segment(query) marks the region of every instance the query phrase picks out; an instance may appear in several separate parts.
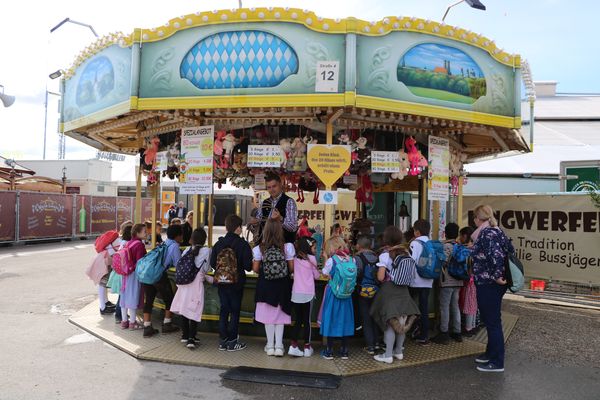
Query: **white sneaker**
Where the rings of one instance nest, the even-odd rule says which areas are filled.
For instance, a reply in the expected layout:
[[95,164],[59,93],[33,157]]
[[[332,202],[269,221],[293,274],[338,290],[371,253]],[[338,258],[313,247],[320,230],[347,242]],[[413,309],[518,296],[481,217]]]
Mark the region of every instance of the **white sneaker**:
[[283,357],[284,355],[284,349],[279,347],[274,350],[274,355],[277,357]]
[[302,351],[297,347],[290,346],[288,351],[288,355],[296,357],[302,357],[304,356],[304,352]]
[[385,357],[385,355],[383,354],[379,354],[374,356],[374,359],[379,362],[387,363],[388,364],[392,364],[393,362],[393,357]]
[[313,355],[314,351],[312,347],[308,347],[310,348],[305,348],[303,353],[304,357],[311,357]]
[[271,347],[269,348],[267,348],[266,351],[267,356],[271,356],[275,355],[275,349]]
[[403,360],[403,353],[398,353],[400,354],[393,354],[393,357],[397,359],[398,360]]

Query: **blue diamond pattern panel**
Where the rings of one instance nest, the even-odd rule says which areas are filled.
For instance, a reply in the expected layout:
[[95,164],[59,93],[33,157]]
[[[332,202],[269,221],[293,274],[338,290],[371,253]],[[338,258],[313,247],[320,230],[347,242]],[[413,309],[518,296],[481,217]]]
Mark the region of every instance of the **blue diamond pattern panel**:
[[204,89],[250,88],[271,87],[279,85],[285,78],[298,72],[298,57],[293,48],[280,38],[267,32],[252,30],[222,32],[209,36],[199,42],[186,54],[181,63],[180,72],[181,77],[188,80],[198,88]]

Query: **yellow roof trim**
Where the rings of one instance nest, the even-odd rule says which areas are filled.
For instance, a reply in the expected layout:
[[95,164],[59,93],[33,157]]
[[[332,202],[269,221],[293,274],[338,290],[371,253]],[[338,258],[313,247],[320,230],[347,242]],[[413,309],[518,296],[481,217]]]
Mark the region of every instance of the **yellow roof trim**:
[[464,43],[482,49],[499,62],[508,66],[519,68],[521,64],[521,59],[519,55],[506,52],[498,47],[492,40],[470,31],[443,23],[413,17],[389,16],[377,21],[367,21],[350,17],[343,19],[335,19],[319,17],[314,12],[295,8],[271,7],[261,7],[199,12],[171,19],[164,26],[148,29],[136,29],[129,35],[125,36],[121,33],[114,33],[102,38],[82,51],[64,77],[68,79],[79,65],[103,49],[114,44],[118,44],[124,47],[130,46],[134,43],[159,41],[167,38],[179,31],[201,26],[220,24],[258,22],[284,22],[300,24],[314,31],[331,34],[341,34],[352,33],[368,36],[382,36],[394,31],[402,31],[422,33]]

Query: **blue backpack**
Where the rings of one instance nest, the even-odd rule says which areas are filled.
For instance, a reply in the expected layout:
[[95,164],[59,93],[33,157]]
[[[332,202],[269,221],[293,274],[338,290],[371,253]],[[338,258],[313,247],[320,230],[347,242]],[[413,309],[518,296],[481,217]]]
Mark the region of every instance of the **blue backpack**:
[[176,265],[175,282],[178,285],[186,285],[192,283],[196,277],[199,270],[195,264],[195,259],[193,247],[191,247],[179,260]]
[[426,242],[417,239],[416,242],[420,243],[422,247],[422,251],[417,262],[417,272],[419,276],[425,279],[438,279],[440,276],[443,264],[446,260],[446,256],[444,252],[443,245],[439,240],[430,240]]
[[367,298],[373,298],[379,289],[379,285],[376,278],[376,274],[378,269],[376,263],[370,263],[367,258],[364,254],[358,254],[358,257],[361,259],[363,267],[363,274],[362,279],[360,285],[360,296]]
[[447,265],[447,270],[449,275],[454,278],[460,280],[469,280],[470,278],[468,262],[471,253],[469,249],[463,245],[459,244],[454,244],[452,253]]
[[356,285],[357,271],[357,267],[353,258],[349,257],[346,259],[341,259],[337,256],[332,257],[336,270],[332,278],[329,282],[329,287],[336,298],[342,299],[346,299],[351,297]]
[[154,284],[159,281],[165,269],[164,262],[168,246],[165,244],[161,244],[149,252],[136,263],[136,276],[141,283],[148,284]]

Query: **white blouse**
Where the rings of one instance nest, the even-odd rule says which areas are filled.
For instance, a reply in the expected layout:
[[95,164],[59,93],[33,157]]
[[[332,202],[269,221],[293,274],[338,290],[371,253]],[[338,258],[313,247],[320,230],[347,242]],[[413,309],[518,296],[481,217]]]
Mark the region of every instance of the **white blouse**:
[[[285,257],[286,261],[290,261],[294,259],[295,255],[295,248],[293,244],[291,243],[286,243],[284,247],[285,251]],[[253,256],[253,260],[256,261],[262,261],[262,253],[260,249],[260,246],[255,246],[252,250]]]

